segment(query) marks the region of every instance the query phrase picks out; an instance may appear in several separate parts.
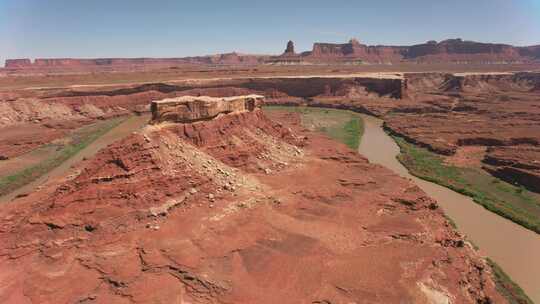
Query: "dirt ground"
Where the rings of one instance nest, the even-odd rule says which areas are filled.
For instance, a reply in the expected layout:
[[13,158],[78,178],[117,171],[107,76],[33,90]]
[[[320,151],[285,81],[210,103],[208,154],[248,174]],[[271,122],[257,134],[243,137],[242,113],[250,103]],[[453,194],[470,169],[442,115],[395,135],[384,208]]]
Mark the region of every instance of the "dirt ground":
[[196,303],[374,303],[454,301],[458,303],[505,302],[496,290],[488,266],[451,226],[436,203],[410,182],[377,165],[370,164],[353,150],[302,127],[299,116],[293,113],[273,114],[269,120],[257,110],[253,113],[232,114],[207,122],[150,126],[100,151],[95,157],[79,165],[79,174],[58,179],[42,189],[6,205],[0,211],[0,265],[1,301],[21,303],[93,302],[97,303],[170,302],[181,301]]

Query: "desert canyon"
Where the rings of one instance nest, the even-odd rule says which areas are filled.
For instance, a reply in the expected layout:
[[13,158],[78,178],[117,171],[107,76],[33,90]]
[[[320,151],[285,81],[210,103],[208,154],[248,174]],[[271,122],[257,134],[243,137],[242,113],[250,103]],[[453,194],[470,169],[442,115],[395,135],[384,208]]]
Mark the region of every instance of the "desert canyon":
[[[281,55],[260,55],[233,53],[183,58],[9,59],[0,71],[0,303],[507,303],[540,302],[540,237],[540,45],[524,47],[450,39],[408,46],[368,46],[353,39],[343,44],[315,43],[310,51],[298,52],[291,40]],[[348,113],[355,124],[352,145],[334,139],[332,113]]]

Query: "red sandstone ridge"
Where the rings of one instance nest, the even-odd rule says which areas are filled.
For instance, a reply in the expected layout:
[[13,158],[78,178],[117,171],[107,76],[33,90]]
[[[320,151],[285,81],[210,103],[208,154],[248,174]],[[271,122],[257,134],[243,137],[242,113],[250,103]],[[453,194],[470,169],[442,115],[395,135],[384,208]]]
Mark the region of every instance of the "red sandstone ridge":
[[520,55],[520,49],[509,45],[501,44],[483,43],[468,41],[464,41],[460,39],[448,39],[438,43],[434,41],[409,47],[404,58],[419,61],[444,62],[468,61],[483,62],[504,62],[506,61],[511,62],[527,59]]
[[32,64],[31,60],[29,59],[7,59],[5,62],[5,67],[8,68],[17,69],[30,67]]
[[468,62],[487,63],[504,63],[527,62],[534,60],[540,60],[540,46],[517,47],[512,45],[466,41],[458,38],[445,40],[440,42],[432,41],[410,46],[365,45],[354,39],[342,44],[316,42],[313,46],[312,50],[298,54],[295,51],[293,41],[288,41],[287,46],[283,54],[279,56],[255,55],[240,54],[235,52],[215,55],[174,58],[104,58],[88,59],[66,58],[47,59],[39,58],[33,62],[29,59],[8,59],[5,63],[5,68],[14,70],[43,69],[88,69],[150,67],[171,67],[190,64],[251,65],[269,63],[293,63],[342,62],[394,63],[404,61],[430,63],[464,63]]
[[[427,43],[409,46],[370,46],[359,43],[357,39],[352,39],[347,43],[342,44],[326,43],[314,43],[312,51],[302,53],[296,57],[308,62],[331,61],[358,61],[374,63],[387,63],[404,61],[423,62],[488,62],[497,63],[520,62],[540,59],[539,46],[523,47],[515,47],[510,45],[500,44],[484,43],[469,41],[464,41],[460,39],[450,39],[439,42],[433,41],[428,41]],[[291,57],[289,53],[284,53],[281,57]]]
[[268,56],[260,55],[247,55],[234,52],[231,53],[203,56],[176,58],[100,58],[92,59],[60,58],[48,59],[38,58],[33,62],[29,59],[9,59],[5,61],[5,69],[80,69],[115,68],[130,68],[141,66],[159,67],[160,68],[191,64],[256,64],[263,63]]
[[0,302],[7,303],[371,303],[505,303],[496,290],[488,266],[450,225],[436,203],[410,182],[379,166],[370,164],[357,153],[322,136],[301,129],[298,116],[290,114],[277,115],[271,120],[257,108],[252,111],[235,112],[191,123],[156,123],[103,150],[62,181],[52,181],[40,190],[0,208]]
[[348,43],[343,44],[315,43],[313,46],[313,50],[309,53],[303,55],[309,59],[325,59],[329,60],[336,59],[356,59],[371,62],[384,62],[399,61],[402,57],[401,53],[403,48],[399,47],[375,46],[369,46],[361,44],[355,39],[351,39]]

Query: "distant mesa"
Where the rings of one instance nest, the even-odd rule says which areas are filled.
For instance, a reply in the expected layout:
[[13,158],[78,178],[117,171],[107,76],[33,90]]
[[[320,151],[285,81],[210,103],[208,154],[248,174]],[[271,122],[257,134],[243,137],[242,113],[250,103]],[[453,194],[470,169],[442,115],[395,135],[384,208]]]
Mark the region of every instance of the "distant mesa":
[[32,65],[32,63],[30,59],[7,59],[5,63],[5,67],[8,68],[24,68],[31,67]]
[[298,53],[293,41],[289,40],[283,53],[277,56],[240,54],[235,52],[215,55],[173,58],[99,58],[93,59],[59,58],[50,59],[38,58],[33,62],[29,59],[7,59],[5,65],[5,69],[18,70],[59,70],[63,69],[84,70],[114,69],[146,67],[164,68],[190,64],[195,65],[243,65],[276,64],[351,63],[366,63],[381,64],[405,62],[422,63],[524,63],[540,60],[540,45],[521,47],[504,44],[468,41],[458,38],[440,41],[430,40],[425,43],[407,46],[370,45],[362,44],[359,40],[352,38],[346,43],[333,43],[317,42],[313,44],[312,50]]
[[[391,46],[379,45],[373,46],[361,44],[357,39],[353,38],[344,44],[315,42],[311,51],[301,53],[296,57],[303,61],[314,62],[355,62],[378,63],[413,62],[422,63],[466,63],[470,62],[485,63],[505,63],[526,62],[540,59],[540,46],[518,47],[505,44],[485,43],[464,40],[460,38],[449,39],[438,42],[434,40],[427,41],[426,43],[409,46]],[[291,53],[286,52],[281,56],[291,57]],[[287,45],[292,44],[291,40]]]
[[355,38],[352,38],[349,40],[349,44],[358,46],[359,44],[360,46],[360,42]]
[[295,52],[294,43],[292,40],[288,40],[286,48],[283,54],[284,55],[293,55],[297,54]]

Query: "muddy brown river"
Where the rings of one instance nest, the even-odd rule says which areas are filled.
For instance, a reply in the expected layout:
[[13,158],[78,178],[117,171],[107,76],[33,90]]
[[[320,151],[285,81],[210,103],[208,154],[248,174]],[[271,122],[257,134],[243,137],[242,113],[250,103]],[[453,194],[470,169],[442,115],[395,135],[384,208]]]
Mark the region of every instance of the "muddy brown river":
[[19,195],[20,195],[34,191],[40,186],[46,183],[47,181],[67,175],[72,170],[72,166],[87,158],[91,157],[103,148],[112,143],[123,138],[146,125],[150,118],[149,114],[138,116],[133,116],[127,119],[88,145],[78,153],[44,175],[32,182],[24,186],[1,197],[0,198],[0,203],[9,202]]
[[370,162],[382,165],[404,177],[410,179],[431,197],[437,200],[444,211],[457,225],[459,230],[470,240],[479,247],[482,254],[487,256],[497,263],[526,293],[535,303],[540,303],[540,236],[535,233],[497,215],[473,202],[471,198],[453,191],[445,187],[420,179],[409,174],[407,170],[396,158],[400,151],[393,139],[384,132],[381,120],[371,116],[360,114],[364,121],[364,132],[358,152],[368,158]]

